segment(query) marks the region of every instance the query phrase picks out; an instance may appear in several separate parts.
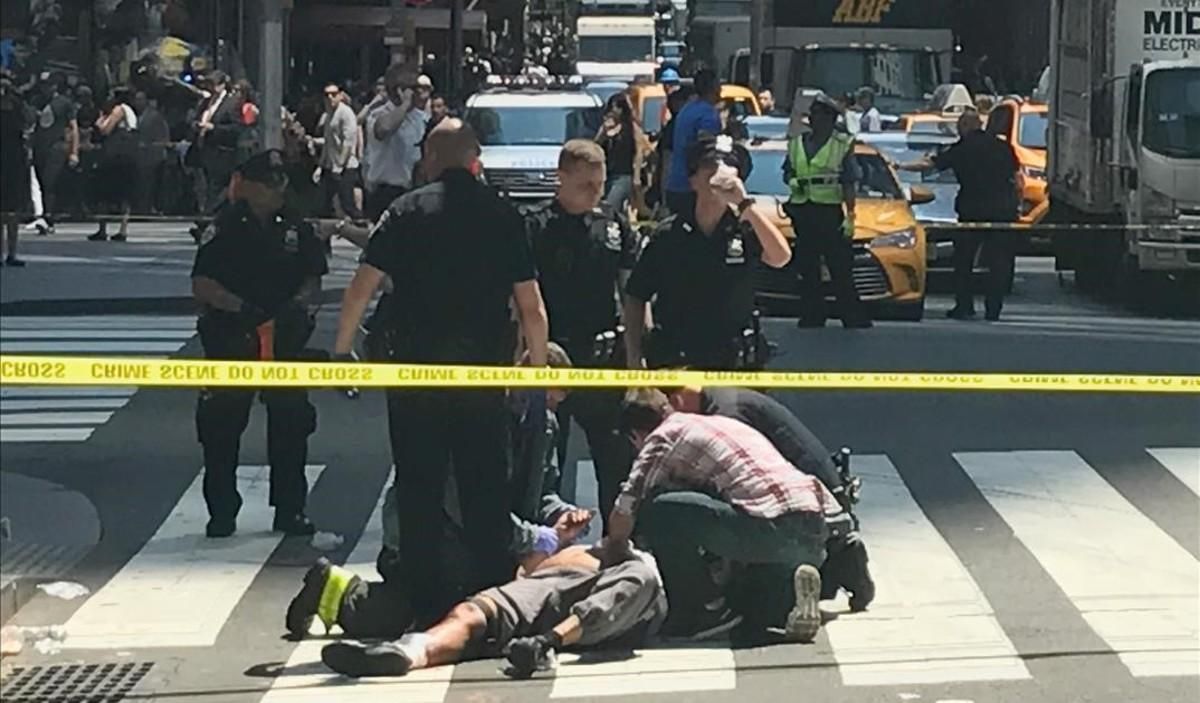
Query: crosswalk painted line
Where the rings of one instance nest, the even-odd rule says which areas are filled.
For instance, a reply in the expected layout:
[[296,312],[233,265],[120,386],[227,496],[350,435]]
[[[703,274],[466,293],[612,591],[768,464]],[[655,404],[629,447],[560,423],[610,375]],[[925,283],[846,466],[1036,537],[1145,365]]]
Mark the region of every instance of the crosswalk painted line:
[[[244,504],[238,517],[238,532],[233,537],[215,540],[204,537],[208,514],[203,495],[203,473],[196,477],[157,532],[119,572],[83,604],[65,624],[69,648],[115,650],[135,648],[212,646],[236,605],[284,536],[271,531],[273,510],[269,505],[269,466],[239,466],[238,485]],[[324,464],[305,467],[310,486],[314,484],[324,469]]]
[[[194,336],[195,318],[190,316],[160,316],[103,315],[99,316],[6,316],[0,319],[0,353],[41,353],[119,355],[162,357],[181,349]],[[12,386],[0,389],[0,443],[78,442],[87,440],[96,428],[104,424],[134,396],[136,388],[100,388],[78,387],[50,388]]]
[[[334,700],[350,703],[379,701],[383,699],[419,703],[440,703],[447,696],[455,666],[445,666],[415,671],[404,677],[387,677],[356,680],[346,678],[332,672],[322,664],[320,657],[321,648],[331,640],[324,637],[324,626],[315,618],[310,635],[320,639],[306,639],[297,645],[284,667],[260,703],[314,703]],[[382,512],[387,486],[385,482],[384,488],[364,531],[344,566],[364,580],[378,579],[375,569],[376,558],[382,545]]]
[[1009,526],[1061,588],[1097,634],[1113,649],[1134,676],[1200,676],[1200,563],[1115,490],[1078,455],[1070,451],[1021,451],[954,454],[955,458]]
[[1200,495],[1200,448],[1161,448],[1147,450],[1153,457],[1195,494]]
[[736,667],[733,651],[727,647],[700,646],[685,648],[656,648],[635,651],[631,657],[597,662],[591,657],[582,658],[575,654],[565,654],[560,657],[550,697],[554,699],[605,697],[732,690],[736,688]]
[[856,455],[855,470],[869,487],[856,510],[861,519],[863,538],[869,550],[871,571],[877,587],[877,597],[866,612],[850,614],[843,595],[837,602],[838,617],[825,625],[845,685],[926,684],[959,681],[1014,680],[1031,678],[1028,671],[1000,625],[989,602],[962,563],[910,494],[894,465],[885,455]]

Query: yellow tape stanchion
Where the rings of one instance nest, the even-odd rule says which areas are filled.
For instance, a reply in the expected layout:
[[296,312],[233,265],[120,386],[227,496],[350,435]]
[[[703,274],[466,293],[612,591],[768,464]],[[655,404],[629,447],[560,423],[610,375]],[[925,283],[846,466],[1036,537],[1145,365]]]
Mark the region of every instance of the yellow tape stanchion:
[[462,388],[508,387],[603,388],[642,386],[733,386],[782,389],[820,389],[1045,392],[1092,392],[1200,394],[1200,375],[1149,375],[887,372],[801,372],[783,371],[735,372],[615,370],[611,369],[568,369],[307,362],[256,362],[171,359],[101,358],[0,355],[0,383],[11,385],[123,386],[158,387],[296,387],[325,388],[451,387]]

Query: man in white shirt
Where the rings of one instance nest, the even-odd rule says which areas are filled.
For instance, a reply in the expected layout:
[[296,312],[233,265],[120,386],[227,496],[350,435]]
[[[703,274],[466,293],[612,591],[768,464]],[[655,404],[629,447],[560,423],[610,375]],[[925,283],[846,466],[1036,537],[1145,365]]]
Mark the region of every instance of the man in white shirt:
[[328,84],[324,90],[326,109],[317,126],[324,136],[310,140],[311,144],[322,148],[320,163],[320,179],[323,189],[326,207],[332,209],[334,198],[338,201],[343,212],[350,218],[361,219],[362,213],[355,204],[354,188],[358,178],[359,161],[357,156],[358,128],[357,118],[352,108],[344,100],[341,88],[335,84]]
[[[859,115],[859,132],[879,132],[883,130],[881,112],[874,106],[875,92],[869,87],[862,87],[858,92],[856,100]],[[851,130],[853,134],[855,130]]]
[[364,181],[366,186],[366,216],[375,221],[397,197],[412,189],[414,171],[421,158],[421,143],[425,137],[426,125],[430,118],[429,103],[432,92],[432,82],[426,75],[419,76],[411,69],[398,63],[389,68],[385,77],[386,99],[368,113],[366,119],[366,147],[368,163]]

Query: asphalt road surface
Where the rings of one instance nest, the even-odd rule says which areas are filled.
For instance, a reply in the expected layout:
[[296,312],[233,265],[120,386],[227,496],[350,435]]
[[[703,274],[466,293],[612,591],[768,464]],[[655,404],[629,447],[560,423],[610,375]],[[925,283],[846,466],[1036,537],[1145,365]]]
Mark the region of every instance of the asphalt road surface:
[[[328,553],[269,532],[263,412],[257,409],[243,444],[241,479],[245,502],[236,539],[206,542],[191,391],[119,389],[0,389],[0,509],[11,525],[3,550],[5,593],[23,607],[7,622],[27,627],[62,625],[65,641],[4,660],[3,700],[25,701],[77,683],[80,692],[125,691],[131,700],[261,703],[367,701],[466,702],[618,699],[644,703],[784,700],[1061,703],[1065,701],[1181,702],[1200,700],[1200,397],[918,392],[796,392],[778,394],[829,446],[849,445],[866,486],[860,513],[879,593],[869,612],[850,615],[843,600],[823,604],[830,618],[813,645],[735,647],[726,642],[563,657],[558,671],[525,683],[504,680],[495,661],[465,663],[395,679],[353,682],[324,671],[318,655],[323,638],[297,644],[283,639],[283,612],[308,565],[321,553],[370,577],[380,539],[378,507],[390,472],[382,396],[371,392],[354,401],[335,391],[313,392],[321,420],[310,445],[310,517],[344,542]],[[1041,260],[1022,260],[1005,321],[962,323],[942,319],[950,300],[935,295],[924,323],[884,323],[869,331],[797,330],[791,320],[769,319],[766,330],[780,349],[773,367],[812,370],[869,370],[1196,373],[1200,367],[1200,321],[1136,317],[1081,298]],[[128,244],[84,242],[85,228],[67,226],[52,238],[24,240],[25,270],[0,269],[0,351],[185,357],[199,355],[187,299],[191,244],[182,228],[134,226]],[[595,484],[586,454],[573,442],[571,487],[579,502],[595,504]],[[345,287],[356,253],[338,245],[328,288]],[[66,600],[30,586],[59,580],[83,584],[89,594]],[[331,345],[336,303],[322,311],[315,345]]]

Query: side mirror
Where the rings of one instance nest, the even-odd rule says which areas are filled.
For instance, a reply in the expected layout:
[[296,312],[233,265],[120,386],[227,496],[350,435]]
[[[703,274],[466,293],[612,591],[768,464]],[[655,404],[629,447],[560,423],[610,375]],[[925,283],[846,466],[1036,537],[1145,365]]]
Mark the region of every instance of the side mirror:
[[926,204],[932,202],[936,199],[936,195],[929,189],[922,186],[911,186],[909,190],[908,197],[909,202],[914,205]]

